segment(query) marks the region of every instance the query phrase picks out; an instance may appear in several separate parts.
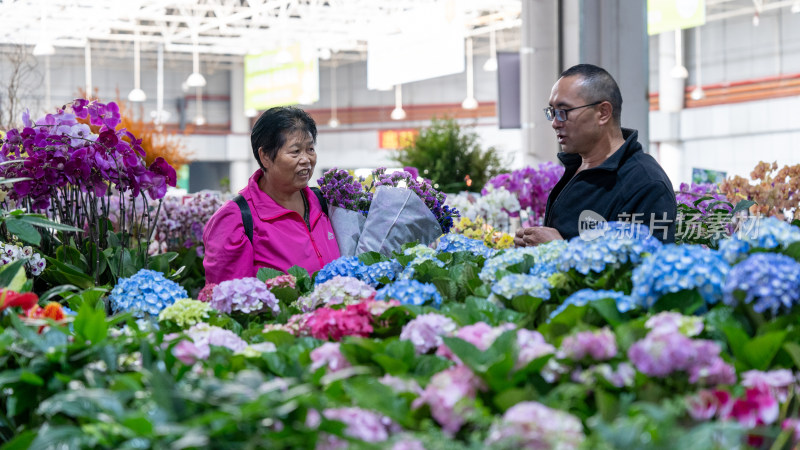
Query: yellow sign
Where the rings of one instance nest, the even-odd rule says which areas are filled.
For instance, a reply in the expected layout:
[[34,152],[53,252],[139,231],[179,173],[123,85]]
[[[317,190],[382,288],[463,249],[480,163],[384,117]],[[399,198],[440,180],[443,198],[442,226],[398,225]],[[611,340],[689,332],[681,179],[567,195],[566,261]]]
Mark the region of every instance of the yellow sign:
[[379,148],[384,149],[400,149],[412,144],[415,138],[419,133],[419,131],[415,129],[401,129],[399,130],[383,130],[379,131]]
[[245,109],[263,110],[271,107],[298,104],[310,104],[319,100],[319,82],[318,61],[315,52],[308,50],[297,44],[292,46],[266,52],[256,55],[245,55],[244,82]]
[[648,35],[652,35],[659,34],[663,32],[700,26],[705,24],[705,0],[648,0],[647,7]]

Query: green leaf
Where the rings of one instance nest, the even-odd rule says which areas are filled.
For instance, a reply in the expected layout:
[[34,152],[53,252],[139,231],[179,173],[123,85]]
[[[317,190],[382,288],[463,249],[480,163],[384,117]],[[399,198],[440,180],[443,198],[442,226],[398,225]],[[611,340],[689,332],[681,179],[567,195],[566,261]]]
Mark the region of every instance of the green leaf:
[[723,325],[721,328],[727,339],[731,351],[736,358],[743,363],[746,363],[746,356],[744,352],[744,348],[749,339],[748,335],[740,327],[732,325]]
[[501,411],[505,411],[511,407],[523,401],[527,401],[536,399],[535,393],[528,388],[511,388],[502,391],[493,397],[492,401],[497,408]]
[[95,345],[107,337],[108,325],[106,321],[106,317],[103,311],[94,309],[93,305],[88,302],[84,302],[81,307],[74,322],[74,328],[77,335],[90,342]]
[[686,315],[690,315],[705,305],[705,301],[695,288],[690,290],[683,290],[673,293],[666,294],[658,299],[652,307],[654,313],[659,312],[676,310]]
[[279,330],[273,330],[263,334],[264,340],[267,342],[271,342],[277,346],[290,345],[296,340],[295,336],[285,331]]
[[786,248],[786,249],[782,251],[782,253],[793,258],[798,261],[800,261],[800,242],[795,242],[791,244]]
[[540,298],[535,297],[528,295],[519,295],[521,296],[516,296],[511,299],[511,305],[514,310],[530,315],[534,315],[542,303],[544,301]]
[[1,267],[0,270],[0,287],[4,287],[17,292],[24,284],[27,279],[24,266],[26,260],[18,260]]
[[71,284],[83,289],[91,287],[95,280],[90,276],[71,265],[62,262],[48,256],[43,256],[47,261],[48,265],[43,276],[45,276],[56,284]]
[[747,211],[752,205],[756,204],[756,202],[751,200],[740,200],[735,206],[731,212],[732,216],[741,211]]
[[33,372],[27,370],[23,370],[20,374],[20,381],[29,384],[36,386],[44,386],[44,380],[38,375]]
[[153,424],[145,416],[141,414],[137,414],[126,418],[122,421],[122,425],[130,429],[135,432],[137,436],[151,436],[153,433]]
[[72,285],[66,284],[62,285],[56,286],[48,290],[39,296],[39,301],[43,303],[47,302],[57,296],[66,297],[63,294],[67,292],[73,292],[79,290],[79,288]]
[[373,354],[372,359],[377,363],[378,363],[383,370],[392,375],[403,375],[409,371],[409,366],[399,359],[383,354]]
[[36,430],[28,430],[21,433],[17,435],[11,440],[5,443],[0,449],[1,450],[26,450],[32,448],[32,443],[38,434],[38,429]]
[[17,236],[21,240],[34,245],[39,245],[41,240],[41,235],[32,225],[20,219],[13,219],[9,218],[4,221],[8,231],[9,232]]
[[165,275],[169,275],[171,268],[169,263],[177,258],[178,254],[177,252],[168,252],[156,255],[149,258],[148,268],[162,273]]
[[358,255],[358,259],[363,263],[368,266],[388,259],[381,254],[377,252],[371,251],[373,252],[366,252]]
[[794,342],[785,342],[783,345],[783,349],[789,354],[793,362],[794,362],[795,368],[800,369],[800,345]]
[[20,220],[38,227],[47,228],[59,231],[74,232],[81,233],[85,230],[76,227],[52,221],[40,215],[27,214],[20,216]]
[[614,299],[608,298],[603,298],[590,302],[589,306],[596,311],[614,328],[623,322],[623,318],[617,308],[617,305]]
[[773,332],[758,336],[752,339],[744,345],[743,352],[746,362],[752,367],[758,370],[764,371],[768,369],[772,360],[780,349],[788,333],[785,331]]
[[257,278],[261,281],[265,282],[270,279],[274,278],[278,276],[285,275],[284,272],[279,271],[275,269],[263,267],[258,270],[257,274]]
[[409,428],[413,427],[413,419],[407,401],[401,397],[397,396],[393,389],[380,383],[376,379],[364,378],[349,380],[344,384],[344,388],[347,393],[359,407],[379,412],[385,415],[404,427]]

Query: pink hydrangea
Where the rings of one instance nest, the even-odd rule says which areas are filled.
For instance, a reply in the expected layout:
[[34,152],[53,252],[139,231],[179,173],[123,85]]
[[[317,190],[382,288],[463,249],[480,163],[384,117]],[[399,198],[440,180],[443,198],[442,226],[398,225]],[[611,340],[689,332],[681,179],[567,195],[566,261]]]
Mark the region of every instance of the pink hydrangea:
[[478,390],[486,389],[483,383],[467,366],[458,365],[433,375],[429,383],[421,395],[412,404],[412,408],[416,409],[426,404],[430,407],[431,415],[442,428],[444,432],[452,435],[458,431],[465,422],[465,416],[472,408],[473,401]]
[[293,315],[288,319],[286,324],[274,323],[266,323],[262,332],[267,332],[275,330],[285,331],[295,336],[301,337],[302,336],[310,336],[310,331],[307,323],[309,319],[313,314],[311,313],[305,313],[301,314],[297,314]]
[[296,284],[296,277],[290,274],[283,274],[270,279],[266,280],[265,284],[269,290],[276,287],[285,288],[295,288]]
[[366,299],[374,298],[376,291],[374,287],[354,277],[346,277],[338,275],[316,286],[313,292],[299,298],[296,304],[302,311],[307,312],[312,311],[317,308],[324,305],[344,304],[347,305],[361,302]]
[[400,335],[400,340],[406,340],[411,341],[416,350],[417,354],[423,354],[437,348],[443,344],[442,336],[449,336],[456,330],[457,326],[453,320],[440,314],[432,313],[420,315],[406,324],[403,328]]
[[259,312],[264,309],[270,309],[276,316],[280,311],[279,303],[277,299],[267,288],[266,284],[257,278],[253,277],[244,278],[224,281],[218,284],[213,290],[210,306],[224,313],[239,312],[248,313],[255,312]]
[[515,368],[519,369],[525,366],[532,361],[544,355],[555,353],[555,347],[545,341],[544,337],[537,331],[521,328],[517,330],[517,340],[518,354]]
[[609,328],[606,327],[597,331],[583,331],[571,336],[568,336],[563,339],[559,353],[559,358],[568,358],[574,361],[579,361],[588,357],[596,361],[602,361],[610,359],[617,355],[617,349],[616,338],[614,334]]
[[364,337],[368,337],[373,330],[372,323],[372,316],[368,309],[368,305],[364,303],[360,303],[355,305],[349,305],[343,309],[335,310],[323,307],[316,310],[308,319],[306,323],[312,337],[319,339],[325,340],[329,339],[337,341],[348,335]]
[[500,422],[493,425],[485,442],[488,447],[507,446],[511,448],[542,449],[577,449],[584,440],[583,427],[579,419],[566,412],[550,408],[536,402],[529,401],[519,403],[508,409],[504,414]]
[[787,369],[779,369],[765,372],[756,370],[748,371],[742,374],[742,386],[749,387],[758,387],[764,389],[769,389],[779,402],[784,403],[787,399],[791,385],[796,385],[796,379],[793,373]]
[[592,366],[584,370],[576,369],[572,374],[572,380],[577,383],[591,385],[597,382],[597,376],[601,377],[614,386],[620,388],[633,386],[635,374],[635,370],[632,365],[626,362],[620,362],[615,369],[610,365],[606,363]]
[[703,318],[694,316],[685,316],[679,313],[666,311],[659,313],[649,318],[645,323],[646,328],[650,329],[651,333],[660,334],[678,332],[690,337],[699,335],[704,330]]
[[735,420],[746,428],[772,424],[779,418],[779,404],[766,386],[745,389],[745,396],[738,398],[733,398],[728,392],[721,390],[708,391],[708,390],[699,391],[696,395],[688,397],[686,401],[689,415],[696,420],[708,420],[714,417],[723,420]]
[[206,302],[210,302],[213,294],[213,289],[218,285],[215,283],[207,283],[199,292],[197,298],[200,301]]
[[414,439],[407,438],[395,442],[391,448],[391,450],[425,450],[425,448],[421,441]]
[[347,436],[367,442],[373,443],[386,441],[394,433],[401,431],[401,427],[389,418],[374,412],[355,407],[344,407],[327,409],[322,412],[326,419],[344,422],[346,426],[344,432]]
[[[177,344],[173,349],[173,354],[180,360],[188,365],[194,364],[196,360],[201,359],[205,360],[210,356],[210,345],[218,346],[227,348],[235,352],[239,352],[243,350],[247,347],[247,343],[231,331],[204,323],[198,323],[184,332],[191,340],[183,340]],[[171,334],[164,337],[168,341],[176,338],[179,334]]]
[[709,420],[714,417],[727,417],[732,405],[732,398],[728,391],[714,389],[716,390],[700,390],[694,395],[686,397],[686,404],[689,415],[696,421],[702,421]]
[[340,351],[340,344],[327,342],[320,346],[310,352],[310,358],[312,362],[310,369],[314,371],[322,367],[327,367],[329,373],[335,372],[352,366]]
[[733,367],[723,361],[719,356],[720,348],[715,342],[706,340],[693,340],[678,331],[674,330],[670,332],[658,333],[650,333],[643,339],[636,342],[629,348],[628,355],[630,360],[640,372],[650,376],[662,378],[674,372],[683,371],[689,373],[689,383],[702,383],[707,385],[730,384],[735,383],[736,379]]

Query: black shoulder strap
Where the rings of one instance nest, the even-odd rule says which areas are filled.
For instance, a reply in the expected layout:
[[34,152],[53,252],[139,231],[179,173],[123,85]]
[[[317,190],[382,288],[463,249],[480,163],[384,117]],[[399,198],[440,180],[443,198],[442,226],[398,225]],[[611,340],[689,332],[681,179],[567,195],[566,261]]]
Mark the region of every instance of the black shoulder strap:
[[247,236],[252,244],[253,238],[253,221],[251,211],[249,206],[245,198],[239,193],[234,199],[239,207],[241,214],[246,236]]
[[318,199],[321,206],[322,211],[327,217],[328,215],[328,204],[321,191],[320,188],[316,187],[312,187],[311,189],[315,194]]

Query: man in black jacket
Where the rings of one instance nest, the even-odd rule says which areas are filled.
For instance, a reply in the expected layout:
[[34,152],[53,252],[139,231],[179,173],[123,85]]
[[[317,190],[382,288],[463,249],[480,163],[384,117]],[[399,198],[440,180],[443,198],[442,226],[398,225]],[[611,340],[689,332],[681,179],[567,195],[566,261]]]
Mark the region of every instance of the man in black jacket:
[[607,71],[594,65],[580,64],[565,70],[552,89],[548,107],[544,112],[552,124],[562,151],[557,156],[565,167],[565,173],[549,195],[545,215],[544,226],[518,229],[515,238],[516,246],[529,246],[560,239],[570,239],[576,236],[595,237],[603,234],[583,233],[603,226],[604,221],[624,221],[648,226],[653,236],[664,242],[674,242],[677,208],[675,195],[669,178],[653,157],[643,152],[635,130],[620,128],[622,98],[618,85]]

